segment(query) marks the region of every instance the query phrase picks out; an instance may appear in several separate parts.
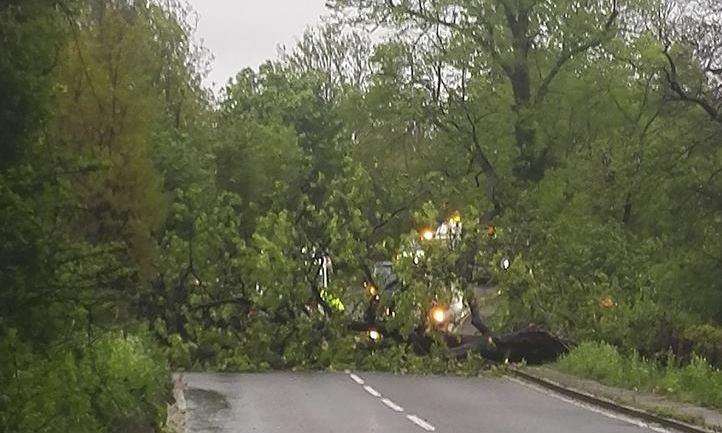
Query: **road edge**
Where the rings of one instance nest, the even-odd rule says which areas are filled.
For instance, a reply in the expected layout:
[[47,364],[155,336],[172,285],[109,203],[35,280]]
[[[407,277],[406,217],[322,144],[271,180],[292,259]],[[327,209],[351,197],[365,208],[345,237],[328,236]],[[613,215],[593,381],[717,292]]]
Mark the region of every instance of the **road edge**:
[[182,373],[174,373],[172,377],[173,387],[172,392],[173,404],[168,404],[167,409],[167,417],[165,426],[168,433],[186,433],[186,427],[187,405],[184,392],[186,387]]
[[656,424],[666,428],[686,433],[716,433],[714,430],[665,417],[637,408],[626,405],[579,390],[565,386],[551,380],[534,375],[520,370],[516,368],[509,368],[506,373],[507,375],[536,385],[575,400],[613,412],[619,413],[632,418],[639,419],[645,422]]

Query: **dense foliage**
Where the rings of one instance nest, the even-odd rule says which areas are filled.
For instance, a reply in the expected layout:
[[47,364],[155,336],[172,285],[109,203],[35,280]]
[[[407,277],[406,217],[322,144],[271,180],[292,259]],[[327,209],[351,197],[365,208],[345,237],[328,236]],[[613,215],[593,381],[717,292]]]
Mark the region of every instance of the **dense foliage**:
[[[0,236],[0,423],[5,431],[123,430],[161,425],[168,362],[175,368],[247,371],[275,368],[363,368],[399,371],[474,371],[483,363],[475,356],[459,361],[450,356],[445,339],[426,325],[431,305],[452,302],[452,287],[464,293],[467,305],[494,313],[485,323],[499,333],[536,323],[572,340],[592,339],[664,360],[671,349],[681,361],[701,365],[694,352],[719,365],[722,357],[722,82],[720,6],[714,0],[392,0],[336,0],[329,3],[340,21],[310,31],[278,60],[238,72],[217,98],[201,86],[208,54],[193,43],[193,12],[175,1],[83,0],[11,0],[0,3]],[[452,247],[440,241],[423,244],[423,258],[407,253],[418,248],[419,230],[460,214],[464,230]],[[373,281],[374,263],[391,260],[404,292],[371,301],[362,286]],[[388,310],[394,312],[382,321],[384,338],[374,344],[358,325]],[[328,288],[320,286],[317,254],[331,257],[334,267]],[[475,299],[478,287],[493,287],[494,299]],[[498,265],[504,256],[511,261],[508,271]]]

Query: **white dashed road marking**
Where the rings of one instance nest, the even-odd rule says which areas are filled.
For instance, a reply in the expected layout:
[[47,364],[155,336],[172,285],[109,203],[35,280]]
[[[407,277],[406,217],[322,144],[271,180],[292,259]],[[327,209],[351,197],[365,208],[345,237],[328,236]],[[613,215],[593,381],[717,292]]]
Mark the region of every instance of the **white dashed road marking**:
[[360,385],[364,385],[365,381],[355,374],[350,374],[351,379],[355,381],[356,383]]
[[407,415],[407,419],[408,419],[423,429],[427,431],[435,431],[435,427],[429,423],[415,415]]
[[369,385],[365,385],[364,388],[368,393],[375,397],[380,397],[381,395],[380,393],[370,386]]
[[[376,398],[380,398],[382,403],[394,411],[400,413],[404,412],[404,408],[398,405],[388,398],[383,398],[380,392],[368,385],[364,385],[366,383],[362,378],[355,374],[351,373],[347,370],[346,372],[354,382],[363,386],[364,390]],[[416,415],[407,415],[406,418],[421,428],[427,431],[435,431],[436,429],[433,425],[422,419]]]
[[383,398],[382,401],[386,406],[397,412],[403,412],[404,410],[403,408],[387,398]]

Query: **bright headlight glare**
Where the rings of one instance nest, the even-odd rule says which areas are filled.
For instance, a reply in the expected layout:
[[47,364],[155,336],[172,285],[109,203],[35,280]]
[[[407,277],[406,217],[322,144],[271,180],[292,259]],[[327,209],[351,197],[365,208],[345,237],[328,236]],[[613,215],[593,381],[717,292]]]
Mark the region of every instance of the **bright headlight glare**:
[[443,308],[439,307],[436,307],[432,309],[431,315],[433,320],[438,323],[442,323],[445,321],[446,317],[446,312]]
[[429,241],[434,239],[434,232],[430,229],[426,228],[428,229],[424,229],[421,233],[421,236],[423,240]]

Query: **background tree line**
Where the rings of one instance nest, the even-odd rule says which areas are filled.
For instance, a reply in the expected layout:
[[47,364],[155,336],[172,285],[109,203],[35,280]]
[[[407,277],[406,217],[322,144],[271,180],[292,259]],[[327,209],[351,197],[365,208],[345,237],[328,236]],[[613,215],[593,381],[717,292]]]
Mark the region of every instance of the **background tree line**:
[[[299,43],[257,69],[242,70],[216,98],[201,83],[210,56],[192,41],[194,11],[176,1],[84,0],[6,0],[0,4],[0,141],[0,236],[0,423],[5,431],[120,431],[161,425],[168,367],[239,370],[360,366],[409,371],[473,368],[474,360],[459,364],[449,356],[441,339],[422,351],[413,343],[419,320],[431,301],[448,295],[448,286],[498,285],[500,292],[490,325],[499,332],[537,323],[573,340],[601,340],[654,357],[672,350],[684,358],[696,351],[716,363],[722,362],[722,96],[722,10],[714,0],[333,0],[340,22],[309,29]],[[392,260],[409,288],[397,302],[395,316],[387,325],[394,342],[375,349],[346,325],[365,295],[360,289],[378,260]],[[416,230],[460,210],[465,228],[463,245],[454,252],[430,247],[422,270],[397,253],[417,237]],[[310,251],[325,251],[333,257],[335,270],[329,289],[320,292]],[[513,258],[508,273],[497,269],[500,256]],[[382,28],[383,37],[369,36],[368,28]],[[329,299],[342,300],[345,312],[334,307]]]

